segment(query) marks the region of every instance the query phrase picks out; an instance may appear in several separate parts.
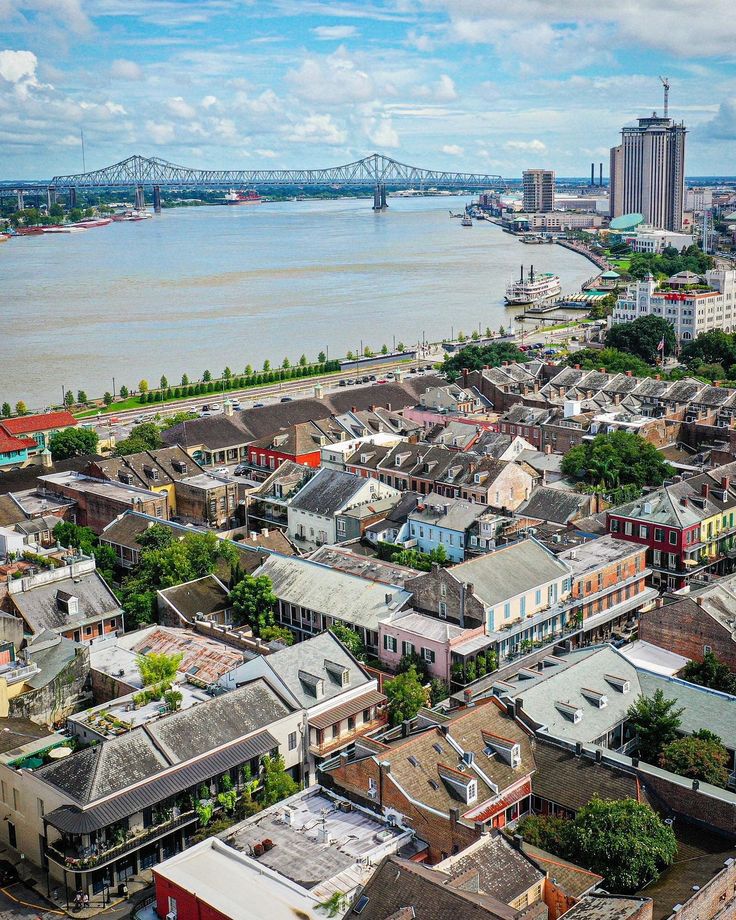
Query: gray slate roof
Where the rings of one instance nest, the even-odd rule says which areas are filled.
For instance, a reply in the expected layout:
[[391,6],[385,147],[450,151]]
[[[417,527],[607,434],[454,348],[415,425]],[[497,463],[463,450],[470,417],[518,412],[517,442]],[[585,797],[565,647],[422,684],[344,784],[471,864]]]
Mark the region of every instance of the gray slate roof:
[[353,498],[364,488],[369,481],[362,477],[349,473],[328,468],[323,468],[308,481],[291,500],[290,504],[291,508],[324,516],[331,516],[348,506]]
[[457,887],[466,887],[469,883],[473,884],[472,890],[491,895],[506,904],[510,904],[530,888],[544,879],[546,875],[519,850],[514,847],[502,834],[483,837],[479,843],[473,844],[457,856],[445,861],[436,867],[439,871],[448,873],[454,880],[466,874],[468,879]]
[[531,494],[528,500],[518,508],[517,514],[531,518],[562,524],[567,524],[590,513],[592,505],[591,496],[582,493],[544,486],[538,486]]
[[569,568],[535,540],[528,539],[504,547],[453,567],[449,571],[460,582],[473,585],[475,594],[488,608],[510,598],[569,574]]
[[[12,601],[34,634],[49,629],[59,632],[76,628],[100,617],[122,613],[114,595],[96,571],[79,576],[71,577],[43,585],[39,585],[13,595]],[[79,610],[77,614],[70,614],[61,608],[57,601],[57,595],[60,591],[77,598],[79,603]]]
[[201,613],[206,616],[221,613],[228,609],[231,605],[228,599],[229,593],[224,584],[214,575],[208,575],[158,592],[161,597],[187,620],[194,621],[197,613]]

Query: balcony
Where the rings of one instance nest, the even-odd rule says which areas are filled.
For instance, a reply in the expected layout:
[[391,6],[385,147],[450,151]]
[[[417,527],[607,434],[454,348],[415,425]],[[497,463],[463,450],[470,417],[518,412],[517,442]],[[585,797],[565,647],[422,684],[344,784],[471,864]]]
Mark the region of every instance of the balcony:
[[357,740],[360,737],[371,732],[384,727],[387,723],[387,716],[384,714],[367,723],[363,723],[351,731],[345,730],[336,738],[325,738],[321,744],[314,743],[310,743],[309,750],[310,754],[320,757],[327,756],[343,748]]
[[85,847],[79,845],[63,847],[63,840],[45,844],[47,857],[67,869],[74,871],[84,871],[108,864],[124,855],[158,839],[176,829],[197,821],[197,813],[192,810],[131,835],[125,840],[117,844],[109,844],[105,843],[100,846],[95,844]]

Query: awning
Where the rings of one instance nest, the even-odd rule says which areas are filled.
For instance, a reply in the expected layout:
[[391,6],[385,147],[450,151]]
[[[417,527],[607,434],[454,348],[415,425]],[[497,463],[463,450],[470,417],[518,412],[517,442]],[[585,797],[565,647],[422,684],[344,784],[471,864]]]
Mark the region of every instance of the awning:
[[307,716],[310,727],[323,730],[372,706],[386,704],[386,696],[374,690],[366,693],[330,710],[313,717]]
[[232,768],[246,763],[254,758],[268,754],[278,748],[278,742],[268,731],[264,730],[248,738],[205,756],[194,762],[160,774],[140,786],[122,792],[97,804],[93,803],[84,808],[73,805],[64,805],[46,814],[44,820],[59,831],[72,834],[86,834],[100,829],[187,790]]

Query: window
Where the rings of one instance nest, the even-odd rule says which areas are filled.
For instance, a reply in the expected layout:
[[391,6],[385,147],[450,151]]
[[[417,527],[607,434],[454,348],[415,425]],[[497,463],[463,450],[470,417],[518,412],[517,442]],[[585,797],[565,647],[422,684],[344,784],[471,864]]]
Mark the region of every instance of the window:
[[445,583],[441,583],[440,588],[440,596],[444,599],[447,595],[447,586]]
[[629,536],[633,535],[633,527],[632,523],[627,521],[624,526],[624,533]]
[[288,750],[291,751],[296,749],[297,745],[297,732],[295,731],[288,734]]
[[427,663],[432,664],[435,662],[435,654],[434,650],[427,648],[422,648],[422,657]]
[[402,641],[402,656],[409,656],[414,654],[414,647],[413,643],[406,641]]
[[117,622],[115,618],[114,618],[109,621],[109,625],[111,629],[115,629],[117,625]]
[[1,797],[3,802],[8,804],[7,789],[5,781],[0,781],[0,791]]
[[13,788],[13,807],[15,811],[20,811],[20,796],[18,790],[15,788]]
[[442,600],[439,604],[439,617],[443,619],[447,619],[447,604]]
[[677,565],[677,558],[676,554],[668,554],[668,567],[671,569],[676,569]]
[[537,589],[535,593],[535,605],[537,605],[538,606],[541,602],[541,598],[542,594],[541,589]]
[[703,648],[703,654],[706,655],[712,652],[712,647],[709,645],[704,645]]
[[371,721],[371,710],[372,709],[368,708],[363,710],[362,720],[365,725]]
[[672,546],[677,544],[677,531],[673,530],[669,532],[669,542]]
[[661,551],[657,550],[653,550],[653,563],[656,567],[661,565]]
[[611,532],[617,532],[619,531],[620,523],[617,519],[612,519],[610,523],[610,528]]
[[384,633],[383,644],[384,650],[396,653],[397,649],[397,639],[394,637]]
[[526,596],[522,596],[520,599],[520,614],[523,618],[524,617],[526,613]]
[[44,816],[45,812],[44,802],[41,798],[37,798],[37,810],[38,816],[42,818]]
[[368,794],[371,798],[375,798],[378,791],[376,781],[371,777],[369,777],[368,782]]
[[168,902],[168,913],[172,914],[177,915],[177,902],[175,898],[169,895],[167,900]]
[[346,521],[342,518],[337,519],[337,533],[345,535],[346,531]]
[[507,602],[504,605],[504,618],[509,618],[510,616],[510,604],[511,603]]

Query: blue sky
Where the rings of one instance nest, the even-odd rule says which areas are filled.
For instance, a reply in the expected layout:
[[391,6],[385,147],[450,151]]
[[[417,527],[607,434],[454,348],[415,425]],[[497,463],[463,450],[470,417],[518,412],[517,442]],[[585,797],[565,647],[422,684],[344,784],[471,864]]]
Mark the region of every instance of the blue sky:
[[518,175],[524,167],[550,167],[562,175],[587,175],[590,160],[605,162],[622,124],[661,106],[660,73],[671,78],[671,114],[690,128],[687,174],[736,174],[736,21],[730,0],[618,0],[614,5],[582,0],[307,0],[0,0],[0,167],[3,177],[41,177],[81,171],[80,128],[85,132],[88,169],[107,165],[134,153],[156,155],[183,165],[240,168],[338,165],[377,150],[416,165]]

